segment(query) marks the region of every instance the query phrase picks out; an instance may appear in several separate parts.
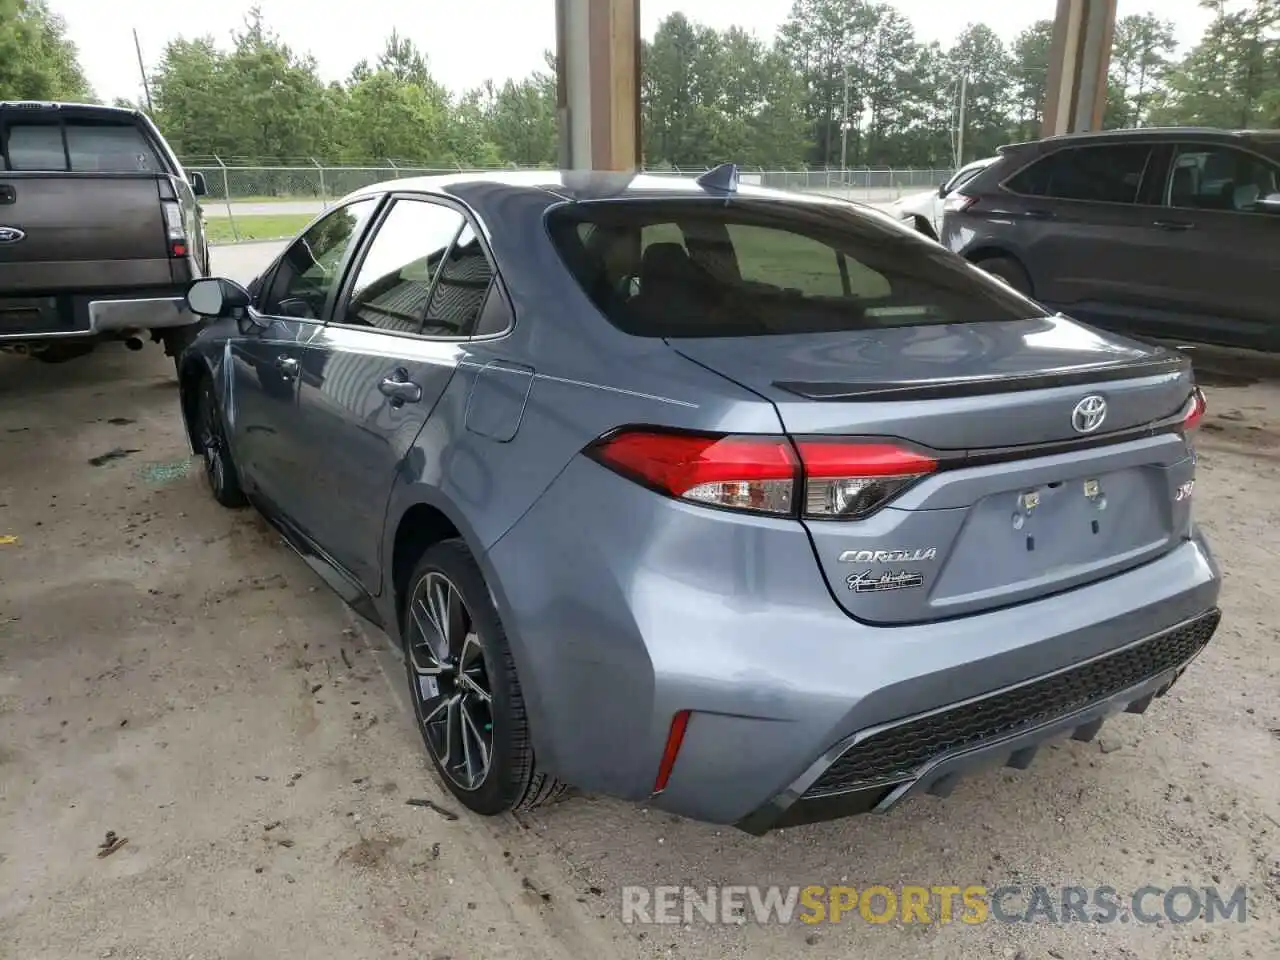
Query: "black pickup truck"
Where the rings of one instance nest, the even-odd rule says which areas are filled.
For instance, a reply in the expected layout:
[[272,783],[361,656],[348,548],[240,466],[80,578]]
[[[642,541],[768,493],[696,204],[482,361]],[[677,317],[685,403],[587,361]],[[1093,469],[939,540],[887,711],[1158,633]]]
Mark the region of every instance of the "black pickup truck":
[[142,349],[144,337],[160,343],[175,360],[199,329],[199,320],[185,309],[184,292],[191,280],[208,274],[208,254],[197,197],[206,191],[201,174],[187,175],[150,118],[135,110],[66,103],[0,101],[0,349],[55,363],[90,352],[102,340],[122,340],[132,349]]

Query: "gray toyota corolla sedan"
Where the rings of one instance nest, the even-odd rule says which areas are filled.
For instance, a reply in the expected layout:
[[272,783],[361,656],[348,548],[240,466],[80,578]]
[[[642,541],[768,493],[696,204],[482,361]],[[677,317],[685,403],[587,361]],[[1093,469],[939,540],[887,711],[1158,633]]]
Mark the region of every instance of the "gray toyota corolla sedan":
[[891,806],[919,792],[945,795],[961,773],[990,763],[1024,767],[1047,738],[1092,739],[1109,713],[1144,711],[1206,646],[1218,623],[1219,568],[1191,517],[1196,463],[1191,439],[1205,406],[1182,354],[1093,329],[1046,310],[885,215],[838,200],[742,187],[727,166],[696,180],[548,172],[398,180],[357,191],[318,217],[248,291],[215,277],[191,285],[188,305],[212,321],[182,358],[182,411],[218,502],[258,507],[329,584],[400,647],[425,746],[443,782],[469,809],[486,815],[552,798],[565,784],[752,831]]

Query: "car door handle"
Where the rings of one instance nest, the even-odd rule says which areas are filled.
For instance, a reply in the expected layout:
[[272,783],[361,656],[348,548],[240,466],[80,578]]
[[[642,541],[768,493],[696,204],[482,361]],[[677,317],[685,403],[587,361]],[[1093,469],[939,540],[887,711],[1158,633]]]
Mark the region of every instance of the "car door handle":
[[290,380],[297,376],[299,369],[299,360],[293,357],[283,356],[279,356],[274,360],[274,365],[281,375],[283,379]]
[[1175,231],[1182,231],[1194,229],[1194,224],[1189,222],[1181,221],[1175,221],[1159,220],[1152,223],[1156,227],[1164,230]]
[[392,399],[393,403],[415,403],[420,401],[422,397],[422,390],[419,385],[407,380],[401,371],[397,371],[397,376],[389,376],[382,379],[379,384],[380,392]]

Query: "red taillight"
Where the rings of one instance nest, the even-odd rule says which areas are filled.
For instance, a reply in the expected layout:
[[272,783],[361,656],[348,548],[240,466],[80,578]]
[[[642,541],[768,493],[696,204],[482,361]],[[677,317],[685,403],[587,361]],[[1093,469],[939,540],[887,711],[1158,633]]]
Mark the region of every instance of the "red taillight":
[[944,200],[944,210],[947,212],[963,212],[969,209],[977,202],[977,198],[963,193],[957,192],[950,195]]
[[785,515],[792,512],[797,465],[791,445],[784,437],[714,436],[636,430],[617,433],[594,445],[588,452],[598,461],[669,496],[716,506]]
[[937,469],[936,459],[891,442],[808,439],[792,441],[784,437],[676,433],[640,428],[611,434],[589,447],[587,453],[599,462],[670,497],[719,507],[795,517],[797,490],[804,484],[803,516],[819,519],[856,519],[874,512],[913,482]]
[[690,716],[690,710],[683,710],[676,713],[672,720],[667,741],[653,789],[653,794],[658,794],[666,788],[686,732]]
[[1202,390],[1197,386],[1193,391],[1188,407],[1183,419],[1182,427],[1183,433],[1191,433],[1200,426],[1207,408],[1207,402]]
[[892,443],[836,441],[801,439],[797,444],[806,479],[804,513],[813,518],[854,519],[868,515],[889,501],[909,485],[937,468],[937,461],[931,457]]
[[170,255],[175,258],[180,257],[185,257],[188,253],[188,248],[185,241],[172,241],[170,247]]

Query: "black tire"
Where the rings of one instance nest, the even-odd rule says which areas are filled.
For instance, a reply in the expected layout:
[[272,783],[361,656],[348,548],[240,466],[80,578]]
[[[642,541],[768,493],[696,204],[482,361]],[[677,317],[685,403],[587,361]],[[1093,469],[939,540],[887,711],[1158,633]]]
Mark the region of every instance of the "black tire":
[[220,411],[215,397],[211,378],[206,375],[199,380],[196,407],[197,422],[196,428],[205,466],[205,473],[212,495],[217,502],[227,508],[240,508],[248,505],[226,438]]
[[[426,550],[409,578],[400,612],[407,678],[416,719],[428,756],[440,779],[458,801],[475,813],[490,817],[518,808],[533,808],[561,797],[567,787],[537,769],[519,679],[507,639],[481,572],[472,554],[460,539],[439,542]],[[450,585],[463,605],[460,612],[435,618],[427,607],[424,593],[443,588],[441,583]],[[487,732],[487,765],[481,776],[473,760]],[[434,627],[438,619],[457,624],[447,644]],[[489,698],[486,704],[474,688],[483,687]],[[454,746],[462,756],[453,764]],[[452,738],[456,726],[459,741]]]
[[194,341],[200,329],[199,324],[189,326],[173,328],[165,332],[161,338],[166,354],[172,358],[175,369],[175,373],[181,380],[182,360],[182,353],[190,343]]
[[975,265],[987,272],[1003,280],[1016,291],[1026,296],[1032,296],[1032,286],[1030,278],[1023,267],[1016,261],[1006,257],[992,257],[977,261]]

